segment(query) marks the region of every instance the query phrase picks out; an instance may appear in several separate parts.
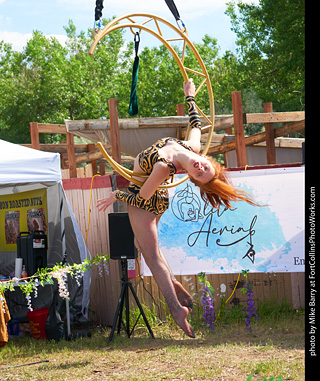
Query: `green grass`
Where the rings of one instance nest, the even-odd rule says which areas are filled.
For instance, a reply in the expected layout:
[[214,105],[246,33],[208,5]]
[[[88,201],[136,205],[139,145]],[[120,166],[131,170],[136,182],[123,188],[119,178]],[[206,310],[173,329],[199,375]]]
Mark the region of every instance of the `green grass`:
[[156,339],[151,338],[141,318],[138,323],[131,338],[127,338],[123,329],[120,335],[115,334],[112,342],[108,345],[110,329],[88,323],[84,328],[91,329],[92,337],[69,341],[51,342],[44,340],[37,341],[29,337],[12,340],[0,352],[0,368],[47,360],[47,362],[4,369],[0,369],[0,380],[7,380],[167,380],[262,381],[304,380],[304,311],[292,311],[286,303],[270,302],[258,305],[259,321],[253,325],[253,333],[248,332],[241,317],[241,310],[237,307],[224,311],[216,325],[215,332],[203,326],[200,319],[192,322],[197,324],[196,339],[189,339],[170,320],[162,322],[150,311],[145,310]]

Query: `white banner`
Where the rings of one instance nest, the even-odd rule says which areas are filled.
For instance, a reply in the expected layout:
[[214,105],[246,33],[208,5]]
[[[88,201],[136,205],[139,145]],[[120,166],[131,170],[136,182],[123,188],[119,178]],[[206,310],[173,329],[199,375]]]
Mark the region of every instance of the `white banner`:
[[[199,191],[191,182],[187,181],[174,188],[169,189],[170,197],[170,207],[161,218],[158,228],[159,240],[159,245],[175,275],[197,274],[201,272],[210,273],[238,273],[245,269],[251,272],[303,272],[305,259],[304,234],[304,167],[289,167],[283,168],[228,172],[229,177],[233,185],[247,192],[260,204],[266,206],[260,207],[252,206],[245,202],[234,203],[235,210],[217,210],[207,207],[201,199]],[[152,275],[147,266],[143,263],[142,271],[145,276]]]

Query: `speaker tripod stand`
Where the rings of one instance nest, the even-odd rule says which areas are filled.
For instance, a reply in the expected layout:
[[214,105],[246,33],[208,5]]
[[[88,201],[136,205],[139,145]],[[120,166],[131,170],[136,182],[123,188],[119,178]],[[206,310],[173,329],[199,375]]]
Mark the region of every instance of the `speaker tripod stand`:
[[[111,332],[109,338],[108,342],[110,343],[112,341],[115,329],[118,321],[118,328],[117,333],[120,334],[121,327],[121,323],[124,325],[127,336],[130,338],[139,319],[141,315],[142,316],[152,338],[154,337],[152,330],[149,324],[139,300],[133,287],[131,282],[128,279],[128,270],[127,259],[121,259],[122,279],[122,286],[120,296],[118,302],[117,309],[115,315]],[[130,332],[129,311],[129,290],[130,290],[140,311],[140,313]],[[125,305],[125,324],[123,321],[123,309]]]

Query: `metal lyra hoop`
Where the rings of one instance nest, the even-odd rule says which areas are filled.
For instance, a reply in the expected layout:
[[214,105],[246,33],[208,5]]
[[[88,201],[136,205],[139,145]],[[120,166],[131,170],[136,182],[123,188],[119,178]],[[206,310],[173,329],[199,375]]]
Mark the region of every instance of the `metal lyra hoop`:
[[[189,81],[188,73],[192,73],[193,78],[200,76],[202,80],[200,85],[196,90],[196,96],[204,85],[206,85],[210,106],[210,116],[207,116],[197,105],[198,113],[206,119],[207,124],[201,128],[202,132],[208,132],[207,141],[202,153],[205,154],[208,152],[214,131],[214,120],[215,116],[214,105],[214,99],[210,79],[206,68],[197,50],[188,37],[187,32],[185,27],[180,29],[164,19],[154,15],[142,13],[144,14],[129,14],[114,19],[102,29],[93,31],[93,35],[94,41],[90,47],[89,54],[92,55],[100,40],[108,34],[116,30],[125,28],[134,29],[144,30],[160,40],[171,53],[178,65],[185,82]],[[117,172],[128,180],[138,185],[143,184],[132,178],[134,172],[125,168],[115,161],[108,154],[101,143],[98,143],[98,147],[108,162]],[[185,66],[184,62],[185,58],[186,46],[191,50],[198,62],[200,69],[194,70]],[[180,57],[174,48],[170,44],[171,41],[183,41],[182,57]],[[160,188],[170,188],[176,186],[186,180],[188,176],[185,177],[176,182],[173,182],[169,184],[161,185]],[[165,39],[164,35],[164,29],[168,29],[169,26],[170,33],[174,33],[174,37]],[[188,126],[186,137],[187,140],[190,132],[190,126]]]

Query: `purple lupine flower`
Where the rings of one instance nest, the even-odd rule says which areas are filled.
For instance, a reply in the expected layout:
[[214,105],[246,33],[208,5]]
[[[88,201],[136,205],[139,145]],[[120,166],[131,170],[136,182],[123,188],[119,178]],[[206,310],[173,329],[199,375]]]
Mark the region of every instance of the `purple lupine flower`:
[[247,306],[246,313],[247,311],[247,316],[245,319],[245,324],[250,333],[251,331],[252,333],[252,329],[250,325],[253,317],[255,318],[255,321],[258,321],[258,317],[253,296],[252,286],[249,282],[248,279],[245,286],[245,291],[247,295],[247,299],[246,304],[247,302]]
[[203,319],[206,325],[210,327],[213,331],[215,329],[214,325],[215,321],[215,314],[213,300],[211,296],[211,291],[209,287],[208,286],[204,286],[203,293],[202,301],[203,309]]

